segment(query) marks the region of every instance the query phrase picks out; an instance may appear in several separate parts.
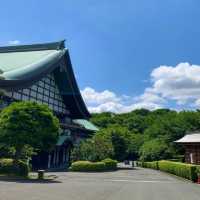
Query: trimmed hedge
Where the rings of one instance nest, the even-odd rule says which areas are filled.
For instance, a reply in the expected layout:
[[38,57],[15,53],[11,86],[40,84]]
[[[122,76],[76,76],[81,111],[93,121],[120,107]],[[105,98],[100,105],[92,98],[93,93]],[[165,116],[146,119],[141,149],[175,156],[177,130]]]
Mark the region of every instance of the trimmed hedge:
[[27,163],[24,163],[26,162],[20,160],[18,161],[14,161],[13,159],[9,159],[3,158],[4,159],[0,159],[0,174],[9,174],[21,176],[28,176],[29,171],[29,167],[28,167]]
[[155,169],[158,170],[159,169],[158,162],[159,161],[154,161],[152,162],[142,162],[142,167],[147,168]]
[[163,160],[158,162],[159,168],[159,170],[167,172],[184,178],[188,179],[192,181],[196,181],[197,179],[197,175],[196,166],[191,164],[187,164],[178,162],[167,161]]
[[88,172],[93,172],[106,171],[113,170],[117,169],[117,161],[113,160],[108,158],[108,159],[103,160],[99,162],[82,161],[79,161],[73,162],[70,169],[73,171]]
[[154,169],[158,169],[158,161],[148,162],[141,161],[137,161],[136,163],[138,167],[149,168]]
[[113,160],[109,158],[103,160],[100,162],[104,162],[105,164],[106,170],[116,170],[117,168],[117,163],[119,163],[115,160]]
[[104,171],[106,166],[104,162],[98,162],[82,161],[75,161],[77,162],[73,162],[71,166],[71,170],[74,171],[88,172],[91,171]]
[[146,168],[150,168],[155,169],[166,172],[182,177],[188,179],[192,181],[196,181],[197,179],[197,169],[200,167],[195,165],[178,162],[169,161],[165,160],[161,160],[163,161],[144,162],[137,162],[138,166]]

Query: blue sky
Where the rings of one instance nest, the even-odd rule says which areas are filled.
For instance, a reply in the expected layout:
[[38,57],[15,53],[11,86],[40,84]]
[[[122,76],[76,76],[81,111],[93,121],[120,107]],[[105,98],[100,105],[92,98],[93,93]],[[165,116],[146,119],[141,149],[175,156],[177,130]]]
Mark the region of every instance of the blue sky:
[[69,48],[74,69],[78,82],[84,97],[91,111],[97,112],[108,111],[125,112],[140,107],[146,107],[152,109],[160,107],[166,107],[178,109],[198,108],[200,104],[200,81],[198,77],[200,61],[200,28],[199,24],[200,14],[199,10],[200,6],[200,0],[168,0],[164,1],[156,0],[103,0],[99,1],[95,0],[60,0],[54,1],[40,0],[22,0],[14,1],[8,0],[1,2],[0,23],[0,45],[6,45],[9,43],[18,43],[23,44],[28,43],[47,42],[65,39],[67,48]]

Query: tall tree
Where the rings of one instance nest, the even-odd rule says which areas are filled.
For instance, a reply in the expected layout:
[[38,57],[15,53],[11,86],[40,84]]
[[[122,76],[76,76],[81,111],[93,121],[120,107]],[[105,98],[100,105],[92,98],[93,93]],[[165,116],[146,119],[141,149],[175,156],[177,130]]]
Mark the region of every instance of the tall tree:
[[15,153],[15,158],[17,159],[28,153],[28,154],[32,152],[31,149],[35,151],[49,151],[53,148],[56,143],[58,138],[59,128],[59,122],[57,118],[53,114],[47,105],[40,105],[36,103],[32,102],[16,102],[2,110],[0,117],[0,142],[1,146],[6,146],[6,147],[14,149]]

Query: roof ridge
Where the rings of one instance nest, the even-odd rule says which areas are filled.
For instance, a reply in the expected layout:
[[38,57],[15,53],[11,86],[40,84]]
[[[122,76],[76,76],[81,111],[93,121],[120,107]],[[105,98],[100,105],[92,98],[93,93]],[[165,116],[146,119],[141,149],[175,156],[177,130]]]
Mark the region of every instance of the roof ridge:
[[0,47],[0,53],[17,52],[33,51],[48,50],[55,50],[64,49],[65,47],[65,40],[60,40],[62,41],[47,43],[40,43],[36,44],[22,45],[6,46]]

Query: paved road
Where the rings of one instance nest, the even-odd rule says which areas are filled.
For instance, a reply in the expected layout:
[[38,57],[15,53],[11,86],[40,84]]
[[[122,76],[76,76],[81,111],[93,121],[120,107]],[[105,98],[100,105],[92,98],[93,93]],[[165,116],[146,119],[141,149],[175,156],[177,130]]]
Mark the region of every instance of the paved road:
[[114,172],[98,173],[77,173],[69,172],[51,173],[59,176],[58,182],[52,183],[28,183],[9,181],[11,182],[4,181],[0,181],[0,200],[200,200],[200,185],[194,184],[160,172],[148,169],[138,169],[133,170],[122,170]]

